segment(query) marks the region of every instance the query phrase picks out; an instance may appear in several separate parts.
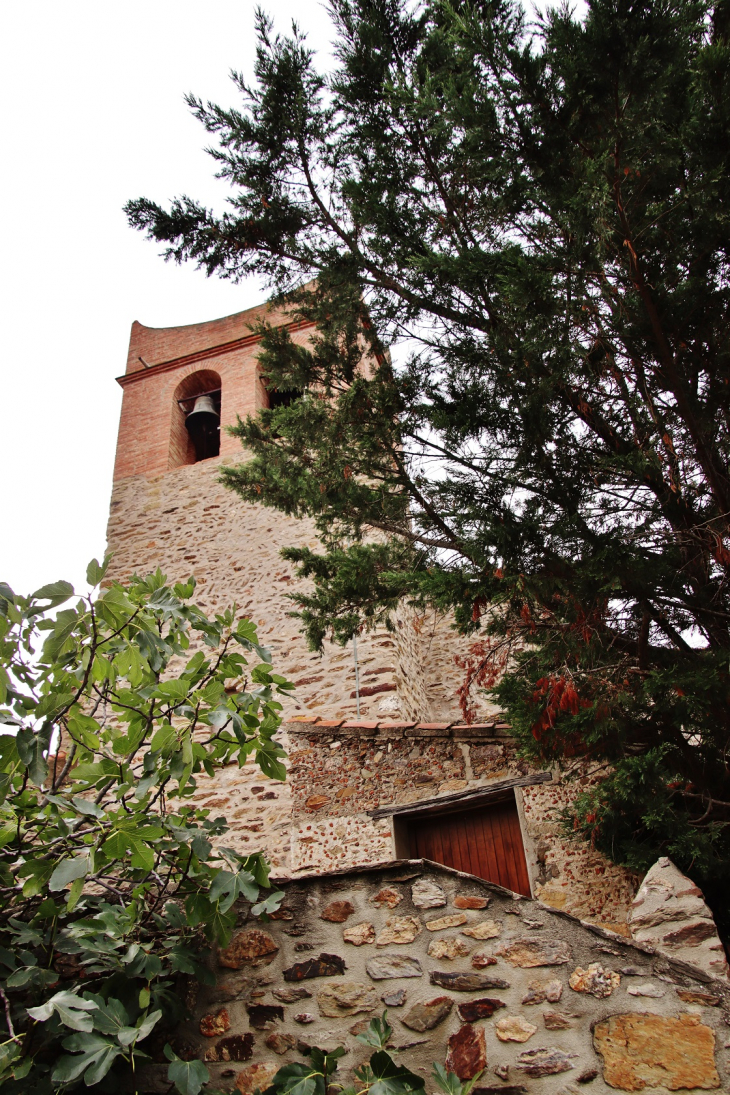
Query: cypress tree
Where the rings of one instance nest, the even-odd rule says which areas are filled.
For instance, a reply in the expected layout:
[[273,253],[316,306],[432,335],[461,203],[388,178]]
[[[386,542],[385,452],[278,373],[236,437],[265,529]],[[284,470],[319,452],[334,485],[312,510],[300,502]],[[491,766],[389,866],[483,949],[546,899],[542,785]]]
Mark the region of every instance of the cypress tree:
[[255,84],[236,76],[244,107],[229,111],[191,96],[190,106],[216,142],[212,154],[233,195],[223,216],[183,197],[166,209],[144,198],[128,204],[130,223],[165,245],[167,256],[232,280],[262,274],[295,314],[317,323],[317,340],[303,348],[284,330],[264,329],[262,367],[277,404],[236,428],[252,458],[221,474],[240,497],[315,520],[323,550],[292,547],[286,553],[315,584],[298,605],[312,646],[387,618],[400,599],[453,611],[457,628],[473,637],[461,700],[468,716],[475,688],[494,691],[527,751],[545,760],[606,765],[602,783],[579,795],[568,820],[616,859],[640,871],[666,853],[716,895],[730,879],[730,569],[729,111],[730,7],[726,0],[592,0],[581,19],[563,7],[531,21],[516,0],[332,0],[337,63],[324,75],[298,29],[281,38],[260,12]]

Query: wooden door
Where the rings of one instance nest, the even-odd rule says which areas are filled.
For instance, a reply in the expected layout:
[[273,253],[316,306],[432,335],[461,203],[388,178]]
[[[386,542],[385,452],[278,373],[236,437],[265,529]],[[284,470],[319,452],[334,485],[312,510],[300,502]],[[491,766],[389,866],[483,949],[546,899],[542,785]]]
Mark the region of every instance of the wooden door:
[[426,858],[474,875],[528,897],[531,897],[529,879],[515,800],[511,798],[492,805],[474,808],[456,813],[428,815],[408,818],[408,841],[411,858]]

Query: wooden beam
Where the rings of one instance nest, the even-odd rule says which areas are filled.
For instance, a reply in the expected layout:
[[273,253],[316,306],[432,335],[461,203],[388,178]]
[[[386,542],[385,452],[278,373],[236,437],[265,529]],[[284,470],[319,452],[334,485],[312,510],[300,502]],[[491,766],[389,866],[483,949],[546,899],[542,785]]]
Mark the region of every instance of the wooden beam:
[[374,819],[403,814],[411,815],[449,809],[459,806],[478,805],[512,788],[532,785],[552,781],[553,773],[544,771],[525,776],[496,781],[490,784],[449,795],[436,797],[411,803],[382,807],[366,812]]

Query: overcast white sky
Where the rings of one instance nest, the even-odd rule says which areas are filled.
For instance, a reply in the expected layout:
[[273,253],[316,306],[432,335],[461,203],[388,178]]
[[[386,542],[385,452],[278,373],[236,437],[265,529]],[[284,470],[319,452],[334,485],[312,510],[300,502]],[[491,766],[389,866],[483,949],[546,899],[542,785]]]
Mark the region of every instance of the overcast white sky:
[[[121,391],[114,378],[124,371],[130,326],[134,319],[152,327],[191,323],[246,309],[264,297],[262,286],[210,280],[190,266],[178,267],[161,261],[154,246],[128,227],[121,208],[128,198],[146,196],[163,202],[184,191],[209,203],[221,204],[227,189],[213,178],[213,163],[203,150],[207,136],[182,102],[187,90],[226,105],[237,101],[228,73],[233,67],[251,74],[254,54],[254,0],[106,0],[5,0],[0,9],[0,92],[2,97],[0,199],[3,219],[1,283],[3,407],[2,422],[0,577],[21,593],[62,577],[81,584],[88,559],[103,554]],[[332,35],[325,5],[317,0],[263,0],[281,30],[287,30],[294,16],[309,33],[312,46],[326,53]]]

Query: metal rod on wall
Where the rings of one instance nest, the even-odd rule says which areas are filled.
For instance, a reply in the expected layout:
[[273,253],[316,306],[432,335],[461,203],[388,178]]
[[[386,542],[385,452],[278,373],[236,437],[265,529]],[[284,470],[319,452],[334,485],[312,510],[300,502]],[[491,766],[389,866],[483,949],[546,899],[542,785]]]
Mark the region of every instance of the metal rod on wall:
[[353,652],[355,673],[356,695],[356,714],[358,721],[360,718],[360,703],[359,680],[359,670],[357,652],[357,642],[356,633],[353,636]]

